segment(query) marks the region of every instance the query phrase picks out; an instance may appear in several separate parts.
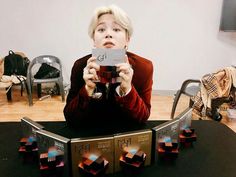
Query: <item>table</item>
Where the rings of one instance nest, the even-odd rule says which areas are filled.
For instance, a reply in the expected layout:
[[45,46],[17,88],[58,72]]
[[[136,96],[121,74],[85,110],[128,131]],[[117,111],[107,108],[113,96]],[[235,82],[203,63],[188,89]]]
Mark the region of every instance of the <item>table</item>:
[[[193,121],[193,128],[195,128],[197,136],[197,140],[191,147],[181,148],[178,158],[172,163],[157,163],[144,168],[143,171],[135,176],[146,177],[236,177],[236,170],[235,166],[236,162],[236,133],[223,124],[213,121],[205,121],[199,120],[197,121]],[[0,176],[9,177],[36,177],[40,176],[37,163],[33,164],[29,164],[23,163],[21,158],[19,157],[18,150],[19,145],[18,141],[21,137],[21,128],[19,122],[2,122],[0,125],[0,138],[1,142],[0,151]],[[45,129],[61,135],[64,135],[69,138],[72,138],[80,136],[87,136],[91,135],[91,132],[82,132],[69,129],[64,122],[40,122],[40,124],[44,125]],[[148,121],[146,125],[141,128],[151,128],[164,122],[162,121]],[[107,176],[114,177],[127,176],[121,172]]]

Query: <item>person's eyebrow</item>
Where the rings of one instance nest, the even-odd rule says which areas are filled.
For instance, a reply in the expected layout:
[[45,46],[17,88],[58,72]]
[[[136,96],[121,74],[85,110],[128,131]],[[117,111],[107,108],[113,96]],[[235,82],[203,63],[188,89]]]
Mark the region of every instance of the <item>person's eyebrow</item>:
[[105,24],[105,22],[101,22],[97,24],[97,26]]
[[[100,25],[105,25],[105,22],[101,22],[99,23],[98,23],[96,27],[98,27]],[[113,23],[113,25],[117,25],[122,26],[120,24],[115,21],[111,23]]]

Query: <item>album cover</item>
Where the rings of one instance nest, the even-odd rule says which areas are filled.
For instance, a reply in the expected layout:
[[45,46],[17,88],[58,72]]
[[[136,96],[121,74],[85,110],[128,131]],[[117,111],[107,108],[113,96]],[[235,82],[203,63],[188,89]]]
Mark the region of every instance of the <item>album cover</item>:
[[191,127],[192,121],[192,108],[188,108],[182,112],[176,119],[180,120],[179,121],[180,127],[180,132],[179,137],[180,143],[185,143],[185,145],[191,145],[191,143],[196,141],[197,140],[197,136],[195,132],[195,129]]
[[114,163],[113,165],[114,157],[114,140],[113,136],[98,136],[100,137],[78,138],[71,139],[71,146],[72,168],[72,177],[91,176],[101,176],[104,174],[108,174],[113,173]]
[[179,121],[180,127],[180,131],[185,130],[183,129],[189,128],[191,127],[192,119],[192,108],[186,108],[188,109],[184,110],[181,114],[176,117],[176,119],[180,120]]
[[44,129],[44,127],[38,123],[27,117],[23,117],[21,120],[22,137],[27,138],[31,136],[35,137],[36,135],[36,131],[39,130]]
[[[153,162],[155,162],[158,160],[158,156],[161,154],[157,152],[162,152],[163,150],[161,146],[166,143],[167,144],[171,143],[174,149],[173,149],[169,151],[170,153],[168,154],[173,154],[174,156],[178,153],[179,139],[179,121],[178,119],[174,119],[169,121],[152,128],[153,134]],[[177,147],[176,145],[177,142]],[[166,148],[168,148],[167,146]]]
[[125,61],[125,53],[126,53],[125,49],[109,49],[95,48],[97,49],[92,49],[92,56],[96,57],[97,58],[96,62],[101,66],[115,66],[117,64],[126,62]]
[[134,131],[116,134],[114,136],[114,140],[115,160],[114,158],[115,167],[114,171],[116,172],[122,170],[122,165],[127,166],[129,166],[134,169],[139,167],[146,166],[151,164],[151,156],[152,136],[152,132],[149,128],[144,130]]
[[123,49],[105,49],[97,48],[92,50],[92,56],[96,57],[96,64],[97,62],[100,66],[100,70],[97,74],[99,78],[100,79],[95,82],[108,83],[119,83],[120,81],[119,72],[118,74],[117,69],[115,65],[119,63],[124,63],[125,61],[125,55],[126,51]]
[[48,174],[56,176],[61,176],[63,177],[70,176],[70,163],[69,165],[70,160],[70,156],[69,145],[70,139],[61,136],[45,130],[38,130],[40,131],[36,131],[36,135],[38,143],[39,152],[40,170],[42,174],[47,176]]

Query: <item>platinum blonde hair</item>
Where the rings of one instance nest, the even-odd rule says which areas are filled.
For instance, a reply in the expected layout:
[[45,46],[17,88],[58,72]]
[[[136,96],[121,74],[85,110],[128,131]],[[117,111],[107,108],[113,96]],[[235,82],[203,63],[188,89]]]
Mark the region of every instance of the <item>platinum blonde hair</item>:
[[115,20],[120,26],[126,30],[127,36],[130,38],[132,36],[133,30],[132,26],[131,21],[125,12],[121,9],[115,5],[112,5],[108,6],[103,6],[96,9],[95,8],[94,14],[92,18],[88,29],[88,33],[91,39],[92,38],[93,40],[94,33],[98,23],[99,17],[100,17],[105,14],[110,14],[114,15]]

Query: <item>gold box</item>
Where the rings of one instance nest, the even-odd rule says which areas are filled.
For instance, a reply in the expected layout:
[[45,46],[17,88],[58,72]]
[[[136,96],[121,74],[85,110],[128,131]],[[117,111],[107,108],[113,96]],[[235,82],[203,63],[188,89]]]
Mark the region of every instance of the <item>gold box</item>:
[[[114,149],[115,153],[114,166],[114,172],[117,172],[121,170],[120,161],[121,157],[123,156],[125,152],[132,151],[132,149],[138,150],[137,151],[137,155],[139,154],[139,150],[141,153],[141,151],[145,153],[145,159],[144,166],[150,165],[151,163],[151,156],[152,136],[152,131],[148,129],[144,129],[146,130],[143,130],[128,132],[116,134],[114,136]],[[131,157],[129,153],[128,152],[126,158],[129,157]]]
[[[97,162],[95,158],[97,168],[102,164],[106,165],[106,168],[105,173],[108,174],[113,173],[114,165],[113,163],[114,159],[114,141],[113,136],[106,136],[102,137],[98,137],[82,138],[77,138],[71,139],[71,148],[72,168],[72,176],[75,177],[80,177],[83,175],[80,171],[83,165],[86,167],[87,171],[92,163],[91,159],[87,158],[92,156],[96,158],[97,156]],[[100,162],[99,158],[103,157],[104,163]],[[82,162],[83,164],[82,166],[81,164]]]

